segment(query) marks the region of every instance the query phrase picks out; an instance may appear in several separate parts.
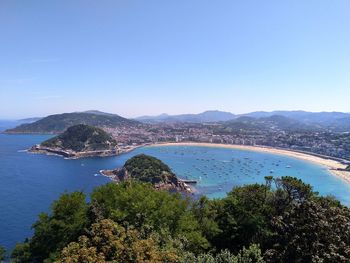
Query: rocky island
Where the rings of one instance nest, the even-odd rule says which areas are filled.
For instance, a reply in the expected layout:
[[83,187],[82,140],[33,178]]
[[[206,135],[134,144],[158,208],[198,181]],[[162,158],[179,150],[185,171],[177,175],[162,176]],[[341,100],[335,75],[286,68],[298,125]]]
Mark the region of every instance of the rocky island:
[[122,152],[118,149],[116,140],[111,137],[107,132],[99,128],[83,124],[73,126],[69,127],[66,131],[61,134],[32,147],[29,151],[36,153],[54,154],[69,158],[76,158],[96,156],[110,156],[119,154]]
[[187,181],[179,179],[171,170],[168,165],[165,164],[160,160],[154,157],[143,154],[139,154],[126,161],[123,167],[112,170],[100,170],[101,174],[110,178],[116,182],[120,182],[130,180],[135,180],[152,184],[156,189],[163,190],[191,193],[194,191],[187,183],[195,183],[195,181]]

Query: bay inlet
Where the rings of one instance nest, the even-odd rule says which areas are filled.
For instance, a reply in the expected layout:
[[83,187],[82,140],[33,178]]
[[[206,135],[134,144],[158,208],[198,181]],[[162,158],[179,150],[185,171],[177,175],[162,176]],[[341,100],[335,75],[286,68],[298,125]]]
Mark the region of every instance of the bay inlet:
[[129,153],[113,157],[66,160],[62,157],[31,154],[22,151],[49,138],[49,135],[12,135],[0,134],[0,243],[8,249],[13,248],[16,242],[22,241],[32,233],[31,227],[40,212],[47,212],[51,203],[64,191],[83,191],[89,194],[94,187],[111,181],[98,173],[102,169],[112,169],[122,166],[126,160],[137,154],[143,153],[157,157],[169,165],[179,178],[197,181],[196,188],[198,194],[204,194],[211,198],[222,197],[235,186],[254,183],[264,183],[264,176],[269,175],[277,177],[286,175],[297,177],[310,184],[322,195],[333,195],[346,205],[350,205],[350,185],[329,173],[327,168],[310,162],[282,155],[238,149],[174,145],[176,146],[147,147],[139,148]]

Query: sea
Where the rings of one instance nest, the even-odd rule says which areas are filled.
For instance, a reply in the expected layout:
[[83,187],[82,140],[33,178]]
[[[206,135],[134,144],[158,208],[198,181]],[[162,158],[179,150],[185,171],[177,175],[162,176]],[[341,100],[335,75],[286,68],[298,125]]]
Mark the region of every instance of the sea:
[[350,205],[350,185],[333,175],[324,167],[302,160],[280,155],[243,150],[222,148],[185,146],[143,147],[126,154],[114,157],[101,157],[70,160],[55,156],[27,153],[26,149],[51,137],[47,135],[16,135],[0,134],[0,244],[10,251],[17,243],[32,235],[31,225],[37,220],[39,213],[49,211],[50,205],[62,192],[82,191],[88,194],[97,186],[110,182],[109,179],[99,174],[100,169],[111,169],[122,166],[126,160],[135,155],[143,153],[157,157],[169,165],[179,178],[196,180],[196,195],[206,195],[210,198],[218,198],[223,197],[234,187],[254,183],[264,183],[265,175],[272,175],[276,177],[288,175],[297,177],[312,185],[316,191],[323,195],[333,195],[346,205]]

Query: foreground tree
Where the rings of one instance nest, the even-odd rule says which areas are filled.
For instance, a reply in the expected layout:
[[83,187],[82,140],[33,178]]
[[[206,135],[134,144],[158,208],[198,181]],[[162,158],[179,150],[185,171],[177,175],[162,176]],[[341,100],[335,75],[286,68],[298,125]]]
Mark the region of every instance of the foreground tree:
[[31,253],[28,240],[27,242],[21,243],[17,243],[14,249],[11,254],[11,262],[16,263],[24,263],[31,262]]
[[274,214],[274,208],[265,200],[269,200],[271,194],[270,189],[263,185],[254,184],[235,188],[224,198],[220,202],[216,201],[217,215],[214,221],[217,223],[220,230],[219,234],[210,240],[217,249],[228,249],[236,253],[245,246],[248,247],[250,244],[255,243],[264,244],[269,238],[272,235],[269,224],[270,220]]
[[290,211],[286,211],[283,215],[274,218],[272,222],[273,229],[277,232],[276,238],[272,248],[267,250],[265,254],[266,258],[269,262],[335,262],[350,262],[350,211],[348,208],[335,206],[328,201],[321,198],[316,201],[312,200],[308,200],[302,203],[294,205]]
[[70,194],[65,193],[56,201],[51,205],[51,214],[44,213],[40,214],[37,222],[33,225],[34,233],[33,237],[25,242],[24,244],[18,244],[12,254],[13,261],[22,262],[41,262],[48,258],[55,258],[57,253],[70,242],[76,240],[84,231],[84,229],[87,225],[87,219],[86,214],[87,210],[86,197],[82,192],[74,192]]
[[202,230],[191,210],[191,200],[184,198],[179,194],[171,194],[165,191],[155,191],[152,186],[148,184],[142,184],[131,181],[119,184],[107,184],[96,189],[91,196],[92,201],[100,205],[102,212],[100,212],[103,218],[109,218],[121,225],[125,227],[132,226],[139,230],[147,228],[160,233],[164,232],[168,233],[173,237],[183,237],[188,241],[187,244],[191,250],[198,252],[202,252],[210,246],[207,240],[202,234]]
[[263,263],[265,262],[261,253],[259,246],[253,243],[248,249],[244,247],[237,255],[233,255],[230,251],[224,250],[214,255],[210,253],[205,254],[201,254],[197,256],[190,253],[185,254],[180,261],[182,263]]
[[97,262],[135,262],[222,263],[261,263],[263,254],[265,262],[277,263],[288,262],[321,262],[325,263],[350,262],[350,210],[331,197],[321,197],[313,191],[311,186],[296,178],[290,177],[275,178],[267,177],[264,185],[254,184],[234,188],[225,198],[214,200],[202,197],[197,200],[190,200],[180,195],[154,189],[151,184],[129,181],[118,184],[110,183],[95,189],[91,195],[88,204],[84,194],[77,192],[62,195],[52,206],[50,213],[40,215],[38,221],[33,225],[34,233],[32,238],[16,246],[12,254],[12,260],[19,263],[34,262],[80,262],[84,263]]
[[0,246],[0,262],[1,262],[5,259],[6,253],[6,251],[4,247]]
[[117,262],[123,262],[127,263],[138,262],[152,262],[156,263],[167,262],[179,262],[179,251],[175,248],[168,247],[162,248],[159,240],[156,234],[151,233],[147,234],[140,232],[134,228],[126,229],[123,227],[108,219],[104,219],[97,223],[93,224],[89,232],[88,236],[80,236],[78,242],[71,243],[65,248],[64,248],[58,261],[63,263],[72,262],[70,263]]

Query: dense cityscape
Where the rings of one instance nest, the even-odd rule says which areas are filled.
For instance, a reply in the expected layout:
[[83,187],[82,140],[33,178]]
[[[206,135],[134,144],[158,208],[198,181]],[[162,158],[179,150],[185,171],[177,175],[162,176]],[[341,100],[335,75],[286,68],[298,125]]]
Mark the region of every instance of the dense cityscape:
[[145,124],[132,127],[105,128],[105,130],[113,135],[116,139],[120,146],[135,145],[140,145],[150,143],[173,142],[198,142],[228,144],[246,145],[257,146],[255,145],[275,147],[308,152],[345,159],[350,159],[350,133],[329,131],[325,130],[318,131],[314,130],[287,130],[279,128],[264,129],[258,128],[249,130],[239,129],[227,132],[225,123],[210,123],[206,124],[196,123],[159,123],[157,124]]

